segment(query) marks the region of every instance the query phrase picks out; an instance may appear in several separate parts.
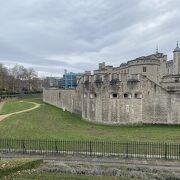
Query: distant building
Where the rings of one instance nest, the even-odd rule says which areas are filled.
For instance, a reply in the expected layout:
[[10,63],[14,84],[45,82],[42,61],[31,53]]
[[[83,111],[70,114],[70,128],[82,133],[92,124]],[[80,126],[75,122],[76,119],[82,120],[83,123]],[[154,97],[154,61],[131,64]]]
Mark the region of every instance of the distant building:
[[46,83],[45,87],[58,87],[58,82],[60,78],[58,77],[46,77],[46,80],[45,78]]
[[77,79],[83,74],[70,72],[68,73],[66,70],[63,76],[63,85],[64,89],[72,89],[76,87],[77,85]]
[[61,77],[58,81],[58,86],[61,90],[64,86],[64,79],[62,78]]
[[91,71],[85,71],[84,74],[87,75],[91,75]]

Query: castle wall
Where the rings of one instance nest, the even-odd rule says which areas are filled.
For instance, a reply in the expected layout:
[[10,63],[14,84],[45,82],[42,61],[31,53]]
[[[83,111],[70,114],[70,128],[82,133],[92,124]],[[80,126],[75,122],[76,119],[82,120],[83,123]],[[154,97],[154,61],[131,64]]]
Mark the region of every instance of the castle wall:
[[81,115],[83,119],[93,122],[103,123],[110,124],[121,124],[140,123],[171,124],[180,124],[180,94],[171,94],[157,84],[150,80],[144,76],[137,76],[137,79],[129,79],[125,82],[117,81],[109,81],[110,76],[105,75],[101,82],[96,80],[93,76],[89,79],[82,77],[76,90],[65,90],[51,89],[43,91],[43,100],[48,103],[56,106],[68,111],[76,113]]
[[63,109],[63,110],[67,110],[67,111],[76,113],[81,115],[82,111],[81,106],[81,100],[79,99],[79,95],[74,91],[76,90],[68,90],[50,89],[44,89],[43,92],[43,101],[47,103]]
[[168,113],[168,123],[171,124],[180,124],[180,93],[174,93],[176,94],[171,94],[168,102],[168,108],[169,106]]
[[151,81],[146,81],[146,83],[143,83],[143,95],[142,114],[142,118],[144,123],[163,124],[167,124],[168,122],[168,107],[169,95],[166,91],[166,90],[161,87],[157,84]]
[[147,56],[140,57],[122,64],[118,68],[113,68],[113,66],[106,66],[105,63],[99,63],[99,70],[94,70],[94,75],[91,74],[82,76],[78,79],[78,87],[74,90],[44,89],[43,96],[44,101],[68,111],[80,114],[85,119],[92,122],[111,124],[145,123],[164,124],[180,124],[180,50],[177,43],[177,47],[174,51],[174,59],[170,61],[167,61],[167,56],[162,53],[158,53]]

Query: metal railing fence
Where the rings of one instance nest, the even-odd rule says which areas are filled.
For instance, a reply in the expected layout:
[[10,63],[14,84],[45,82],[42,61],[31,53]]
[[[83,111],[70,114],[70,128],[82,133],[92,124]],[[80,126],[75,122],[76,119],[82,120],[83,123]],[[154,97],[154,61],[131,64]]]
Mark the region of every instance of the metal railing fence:
[[180,144],[166,143],[139,142],[123,142],[101,141],[95,141],[61,140],[55,140],[21,139],[15,139],[5,138],[7,139],[0,138],[0,153],[16,153],[29,154],[52,155],[81,155],[95,157],[95,156],[114,157],[126,158],[151,159],[179,160],[180,160]]

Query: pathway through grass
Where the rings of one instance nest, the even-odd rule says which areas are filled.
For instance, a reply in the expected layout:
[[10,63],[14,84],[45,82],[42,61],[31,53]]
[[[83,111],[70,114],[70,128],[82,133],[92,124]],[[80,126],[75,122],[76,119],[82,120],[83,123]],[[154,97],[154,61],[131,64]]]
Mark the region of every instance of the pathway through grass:
[[17,114],[18,114],[26,112],[31,111],[39,107],[41,105],[35,102],[18,101],[12,101],[14,102],[9,102],[5,103],[5,105],[3,107],[1,113],[2,111],[2,116],[0,113],[0,121],[1,121],[6,118],[12,115]]
[[10,102],[6,102],[0,111],[0,115],[10,114],[11,113],[24,110],[29,109],[35,106],[34,105],[34,104],[24,101],[8,101]]

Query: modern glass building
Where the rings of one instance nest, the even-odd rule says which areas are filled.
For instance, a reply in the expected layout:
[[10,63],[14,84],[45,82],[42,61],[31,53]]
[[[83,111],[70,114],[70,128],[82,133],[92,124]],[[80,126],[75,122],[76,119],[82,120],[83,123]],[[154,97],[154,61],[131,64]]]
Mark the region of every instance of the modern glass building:
[[83,74],[70,72],[69,73],[65,72],[63,76],[63,85],[64,89],[75,88],[77,85],[77,77],[81,76]]

